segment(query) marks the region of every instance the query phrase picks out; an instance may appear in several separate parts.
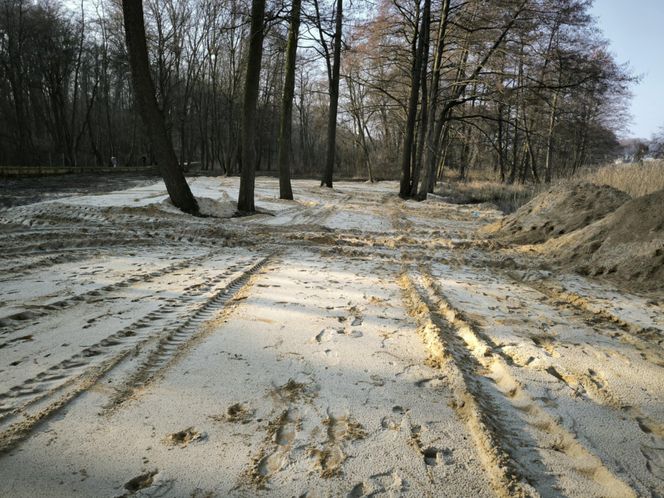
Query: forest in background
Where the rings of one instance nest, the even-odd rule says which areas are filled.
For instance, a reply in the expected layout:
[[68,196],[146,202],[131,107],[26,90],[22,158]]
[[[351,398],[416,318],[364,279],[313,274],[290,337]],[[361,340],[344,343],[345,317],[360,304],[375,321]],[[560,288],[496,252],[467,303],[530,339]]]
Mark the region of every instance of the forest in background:
[[[402,177],[402,194],[428,190],[445,169],[453,170],[462,178],[475,168],[489,169],[503,182],[545,181],[573,174],[583,165],[606,161],[616,155],[616,133],[626,122],[626,105],[633,76],[615,60],[589,12],[589,0],[399,0],[357,1],[341,6],[341,0],[304,0],[301,9],[289,156],[292,173],[302,176],[322,175],[329,141],[330,96],[338,76],[339,106],[336,136],[333,141],[335,176],[377,179]],[[153,164],[155,157],[134,103],[120,2],[109,0],[73,2],[2,0],[0,16],[0,165],[55,165],[107,167],[113,156],[121,166]],[[251,4],[240,0],[146,0],[144,6],[151,69],[157,95],[180,164],[215,173],[240,173],[244,86],[247,70]],[[268,1],[265,8],[263,53],[253,143],[256,170],[276,171],[291,3]],[[340,41],[339,72],[335,75],[335,42]]]

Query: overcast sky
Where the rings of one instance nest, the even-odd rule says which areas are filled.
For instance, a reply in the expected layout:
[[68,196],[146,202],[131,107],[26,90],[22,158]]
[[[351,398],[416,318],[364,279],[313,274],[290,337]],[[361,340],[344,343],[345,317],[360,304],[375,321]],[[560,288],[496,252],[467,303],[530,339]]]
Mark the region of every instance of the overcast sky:
[[643,77],[641,82],[633,87],[634,97],[631,108],[633,122],[630,127],[629,136],[648,138],[660,128],[664,126],[664,0],[594,0],[593,12],[598,18],[599,24],[605,35],[611,42],[612,49],[619,62],[629,62],[633,71]]

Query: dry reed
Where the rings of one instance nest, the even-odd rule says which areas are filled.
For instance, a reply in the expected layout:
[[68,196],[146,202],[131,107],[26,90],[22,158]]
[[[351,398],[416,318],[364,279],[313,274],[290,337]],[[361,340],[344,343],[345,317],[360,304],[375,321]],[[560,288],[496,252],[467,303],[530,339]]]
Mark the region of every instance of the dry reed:
[[624,164],[607,165],[589,173],[582,179],[598,185],[607,185],[627,193],[634,198],[642,196],[664,189],[664,160],[659,160],[655,161],[647,161],[641,164],[634,163]]

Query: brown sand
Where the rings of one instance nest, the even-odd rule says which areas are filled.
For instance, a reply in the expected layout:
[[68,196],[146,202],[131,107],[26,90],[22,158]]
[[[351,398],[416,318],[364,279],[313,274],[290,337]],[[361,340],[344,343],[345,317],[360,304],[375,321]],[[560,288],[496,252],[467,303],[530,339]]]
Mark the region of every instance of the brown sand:
[[485,229],[484,233],[493,238],[502,239],[517,244],[537,244],[569,233],[589,225],[615,210],[630,199],[628,194],[607,186],[599,186],[587,183],[581,183],[573,186],[559,185],[537,196],[514,213]]
[[551,240],[544,245],[545,251],[564,262],[573,266],[579,273],[594,276],[603,276],[634,289],[647,291],[664,289],[664,189],[652,194],[628,201],[615,211],[602,219],[582,229],[568,235]]

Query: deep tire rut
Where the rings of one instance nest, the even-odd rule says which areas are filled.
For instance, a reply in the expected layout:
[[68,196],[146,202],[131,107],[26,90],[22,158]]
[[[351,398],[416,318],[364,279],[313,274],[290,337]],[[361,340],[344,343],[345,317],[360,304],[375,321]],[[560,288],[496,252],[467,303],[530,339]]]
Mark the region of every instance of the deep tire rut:
[[[420,320],[422,334],[430,351],[455,373],[455,391],[465,407],[460,412],[475,439],[488,471],[493,476],[497,493],[508,496],[518,494],[527,495],[556,496],[560,489],[585,496],[618,497],[636,496],[633,490],[604,465],[602,461],[582,444],[535,400],[510,372],[510,366],[482,335],[455,310],[443,296],[442,291],[428,274],[421,274],[415,277],[405,276],[402,281],[411,306]],[[565,489],[565,482],[556,480],[552,475],[576,474],[584,489]],[[542,461],[540,454],[544,449],[546,458]],[[548,467],[552,463],[556,471]]]

